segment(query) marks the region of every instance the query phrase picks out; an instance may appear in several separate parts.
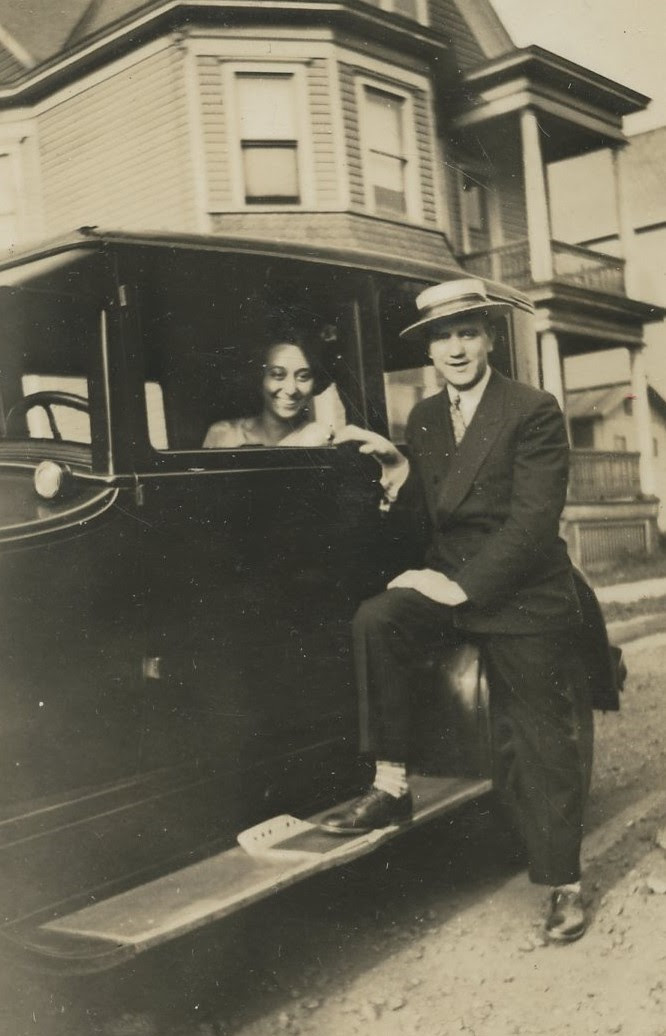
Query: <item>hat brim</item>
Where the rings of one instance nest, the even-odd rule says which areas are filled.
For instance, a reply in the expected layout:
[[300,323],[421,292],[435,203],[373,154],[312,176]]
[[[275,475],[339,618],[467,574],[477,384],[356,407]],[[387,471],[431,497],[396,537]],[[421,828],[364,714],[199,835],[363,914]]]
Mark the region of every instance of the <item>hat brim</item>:
[[407,340],[416,340],[423,337],[428,327],[437,324],[452,322],[469,313],[480,313],[490,318],[508,313],[512,307],[509,303],[481,301],[468,304],[463,304],[450,311],[428,316],[409,326],[400,332],[400,337]]

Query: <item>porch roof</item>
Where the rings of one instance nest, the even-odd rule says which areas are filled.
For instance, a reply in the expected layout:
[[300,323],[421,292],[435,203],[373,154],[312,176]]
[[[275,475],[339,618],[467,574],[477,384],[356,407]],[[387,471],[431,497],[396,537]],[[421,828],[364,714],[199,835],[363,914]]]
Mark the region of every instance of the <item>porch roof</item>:
[[[625,399],[633,399],[634,396],[630,382],[622,382],[613,384],[568,390],[566,394],[567,414],[571,419],[582,418],[604,418],[622,405]],[[652,386],[648,384],[648,398],[651,408],[666,420],[666,399]]]
[[631,387],[628,383],[620,383],[573,390],[568,390],[566,394],[566,404],[567,414],[570,419],[593,418],[604,418],[621,406],[626,398],[633,398]]
[[625,142],[621,121],[625,116],[645,109],[651,100],[646,95],[538,46],[534,45],[514,50],[466,73],[459,97],[460,110],[454,121],[457,127],[464,128],[529,107],[537,110],[544,130],[542,142],[546,161],[558,160],[601,147]]

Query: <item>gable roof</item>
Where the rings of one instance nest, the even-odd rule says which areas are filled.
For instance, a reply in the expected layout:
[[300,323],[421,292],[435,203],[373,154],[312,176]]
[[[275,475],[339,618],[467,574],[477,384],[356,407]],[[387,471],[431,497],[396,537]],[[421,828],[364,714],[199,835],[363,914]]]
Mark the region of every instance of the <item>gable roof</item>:
[[[623,405],[625,399],[635,399],[630,382],[622,382],[613,384],[570,390],[566,394],[566,411],[569,419],[597,418],[601,419],[607,416]],[[666,401],[656,389],[648,384],[648,399],[651,407],[666,418]]]
[[67,43],[73,45],[90,36],[94,35],[112,24],[125,18],[129,15],[138,14],[143,8],[159,7],[160,3],[155,0],[87,0],[87,6],[82,16],[77,22],[73,28]]
[[90,0],[0,0],[0,26],[18,42],[36,64],[47,60],[62,50],[73,27],[90,4]]
[[568,419],[595,418],[604,418],[621,406],[626,398],[632,398],[631,386],[627,383],[621,383],[566,391],[566,407]]
[[23,62],[19,61],[13,49],[6,45],[2,38],[2,34],[0,29],[0,84],[4,84],[11,83],[22,75],[26,70],[30,66]]
[[[83,41],[100,34],[116,23],[132,20],[132,16],[167,6],[167,0],[0,0],[0,46],[2,41],[2,29],[9,33],[27,53],[34,64],[41,64],[66,52]],[[466,70],[512,49],[513,44],[489,0],[430,0],[431,26],[449,37],[455,45],[461,67]],[[366,0],[370,3],[378,4],[378,0]]]

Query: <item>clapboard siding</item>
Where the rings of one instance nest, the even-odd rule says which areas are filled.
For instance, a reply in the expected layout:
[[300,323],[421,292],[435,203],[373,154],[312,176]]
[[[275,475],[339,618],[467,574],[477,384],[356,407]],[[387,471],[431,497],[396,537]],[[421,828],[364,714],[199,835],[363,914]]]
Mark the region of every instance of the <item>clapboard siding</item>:
[[229,158],[230,150],[230,130],[225,101],[222,66],[219,58],[211,56],[199,56],[198,61],[199,92],[202,115],[202,126],[204,153],[208,187],[208,204],[213,211],[231,207],[233,203],[233,193]]
[[521,145],[520,126],[517,118],[513,119],[501,135],[497,134],[492,141],[494,183],[497,190],[503,241],[508,242],[527,238],[527,220],[524,175]]
[[353,66],[343,63],[339,63],[340,90],[342,109],[346,153],[348,170],[350,203],[351,207],[363,209],[365,205],[365,199],[360,138],[359,118],[356,93],[356,71]]
[[469,26],[461,14],[454,0],[429,0],[429,22],[431,27],[449,38],[453,45],[455,54],[460,68],[465,71],[482,63],[485,59],[484,52]]
[[[351,208],[365,209],[366,205],[362,161],[356,81],[358,77],[371,78],[389,91],[395,87],[395,80],[384,81],[375,75],[369,77],[367,71],[362,65],[356,66],[341,62],[339,66],[340,84],[350,191]],[[425,92],[414,87],[407,88],[401,85],[401,90],[410,94],[412,99],[418,164],[418,180],[424,224],[438,226],[434,175],[433,148],[433,130],[429,107],[429,98]]]
[[190,143],[183,63],[179,51],[169,47],[55,105],[38,116],[39,143],[41,159],[45,233],[57,233],[77,225],[94,223],[128,228],[195,229],[196,223],[193,174],[189,157]]
[[189,136],[182,64],[178,52],[169,48],[64,101],[40,116],[39,123],[46,232],[55,232],[82,223],[94,222],[106,225],[184,229],[195,228],[193,178],[189,162]]
[[425,92],[414,88],[412,92],[417,146],[419,158],[419,175],[424,223],[431,225],[437,225],[437,213],[434,174],[433,149],[434,145],[433,135],[434,131],[429,109],[429,99]]
[[0,83],[6,83],[11,82],[26,72],[25,68],[4,45],[0,44]]
[[340,189],[331,103],[331,87],[328,63],[322,59],[315,59],[309,64],[307,76],[309,112],[312,142],[315,197],[317,205],[324,208],[335,207],[339,204]]

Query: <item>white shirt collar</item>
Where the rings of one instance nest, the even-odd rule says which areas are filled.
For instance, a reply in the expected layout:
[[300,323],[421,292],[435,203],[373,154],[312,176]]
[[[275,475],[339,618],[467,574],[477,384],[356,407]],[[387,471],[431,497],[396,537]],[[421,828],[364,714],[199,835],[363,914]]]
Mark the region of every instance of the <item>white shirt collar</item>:
[[458,395],[460,396],[460,408],[466,425],[469,425],[483,395],[491,376],[491,368],[488,366],[483,376],[478,383],[471,388],[460,391],[453,386],[447,383],[447,390],[450,402]]

